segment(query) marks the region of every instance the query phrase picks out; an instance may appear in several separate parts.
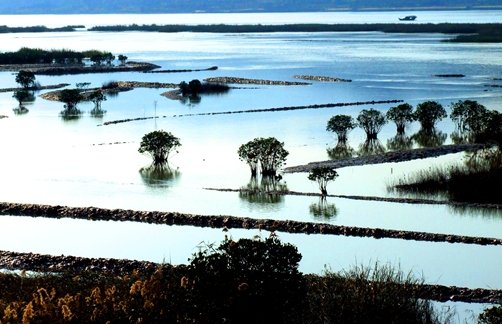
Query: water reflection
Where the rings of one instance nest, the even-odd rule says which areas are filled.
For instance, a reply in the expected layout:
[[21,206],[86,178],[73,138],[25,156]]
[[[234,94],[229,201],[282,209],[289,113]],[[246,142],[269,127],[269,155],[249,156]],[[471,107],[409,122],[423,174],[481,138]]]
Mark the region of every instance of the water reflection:
[[284,202],[284,196],[278,192],[285,191],[289,191],[286,183],[280,181],[277,177],[269,176],[251,176],[249,183],[245,186],[240,188],[246,190],[239,193],[239,198],[243,199],[250,203],[267,204],[275,204]]
[[172,183],[180,178],[181,172],[176,168],[172,168],[166,163],[164,164],[152,164],[146,167],[141,168],[139,171],[140,174],[144,183],[148,185],[157,187],[162,186],[167,186],[167,183]]
[[14,107],[13,111],[15,115],[23,115],[28,113],[29,111],[26,107],[22,106],[19,106],[15,108]]
[[425,148],[430,147],[434,147],[443,145],[446,141],[447,135],[440,130],[433,128],[429,129],[421,128],[418,132],[411,136],[411,139],[417,143],[421,147]]
[[350,158],[354,156],[355,154],[355,150],[349,145],[348,145],[346,141],[338,141],[335,147],[326,149],[326,151],[330,159],[336,160],[337,159]]
[[338,215],[338,210],[334,204],[328,204],[326,197],[320,197],[318,201],[310,204],[309,209],[310,214],[315,218],[313,219],[329,221],[336,219],[337,213]]
[[413,140],[410,136],[406,136],[405,133],[397,133],[395,136],[387,140],[387,145],[386,145],[388,150],[392,151],[409,150],[413,148],[414,141]]
[[361,156],[368,156],[372,155],[385,153],[386,149],[378,138],[367,138],[364,143],[360,144],[359,147],[358,155]]
[[94,108],[90,111],[90,115],[95,118],[101,118],[106,114],[106,110],[104,110],[100,108]]
[[499,220],[502,219],[502,210],[493,208],[485,208],[466,206],[448,206],[449,211],[450,211],[454,214],[464,216],[477,217],[481,216],[483,218]]
[[472,143],[474,142],[474,138],[471,132],[463,131],[457,129],[449,135],[451,139],[454,144],[465,144]]

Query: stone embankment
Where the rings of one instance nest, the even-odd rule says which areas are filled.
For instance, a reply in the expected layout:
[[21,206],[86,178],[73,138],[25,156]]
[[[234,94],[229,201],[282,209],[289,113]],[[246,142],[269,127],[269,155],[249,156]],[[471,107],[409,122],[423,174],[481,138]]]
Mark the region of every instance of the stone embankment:
[[160,266],[171,267],[170,265],[163,265],[156,263],[146,261],[142,261],[106,258],[88,258],[72,256],[56,256],[28,253],[21,253],[6,251],[0,251],[0,268],[15,270],[20,270],[24,269],[33,271],[42,270],[54,272],[66,270],[77,271],[85,271],[108,272],[118,275],[131,274],[134,270],[145,273],[154,273]]
[[280,81],[265,80],[259,79],[253,79],[233,77],[214,77],[212,78],[207,78],[203,80],[206,82],[222,83],[241,84],[247,84],[270,85],[284,85],[288,86],[301,85],[311,85],[311,83],[303,82]]
[[[326,197],[342,198],[355,200],[376,201],[396,203],[407,204],[416,204],[439,205],[446,205],[459,208],[478,208],[494,210],[502,210],[502,205],[500,204],[461,202],[443,200],[439,200],[416,198],[398,198],[388,197],[366,196],[344,195],[326,195]],[[266,191],[251,189],[241,189],[219,188],[203,188],[206,190],[211,190],[223,192],[236,192],[252,194],[282,195],[305,196],[315,196],[322,197],[321,193],[310,193],[291,191],[280,191],[276,190],[270,191]]]
[[[71,256],[57,256],[29,253],[24,253],[5,251],[0,251],[0,268],[12,270],[47,271],[51,272],[68,271],[83,271],[104,272],[122,276],[127,274],[131,274],[135,271],[142,274],[152,274],[159,268],[174,268],[169,264],[161,264],[152,262],[122,259],[106,258],[90,258]],[[408,286],[404,289],[409,289],[411,295],[420,298],[443,302],[448,301],[452,301],[476,303],[487,303],[498,304],[502,299],[502,290],[494,290],[478,288],[474,289],[463,287],[424,284],[422,285]],[[318,276],[309,274],[308,276]]]
[[296,75],[292,77],[305,80],[317,81],[324,82],[352,82],[352,80],[348,79],[335,78],[331,77],[321,76],[301,75]]
[[[0,268],[12,270],[47,271],[51,272],[66,271],[82,271],[105,272],[120,275],[130,274],[136,271],[143,274],[149,274],[154,273],[159,267],[168,268],[174,267],[169,264],[160,264],[146,261],[106,258],[90,258],[71,256],[57,256],[28,253],[22,253],[6,251],[0,251]],[[478,288],[472,289],[464,287],[423,284],[405,288],[410,290],[410,295],[420,298],[443,302],[450,301],[478,303],[487,303],[498,304],[502,299],[502,290],[495,290]],[[308,276],[318,276],[316,275],[305,275]]]
[[0,65],[0,71],[12,71],[27,70],[31,71],[37,75],[54,75],[77,74],[102,73],[141,71],[148,71],[160,68],[160,66],[154,64],[143,62],[133,62],[131,61],[124,65],[115,66],[113,65],[98,65],[100,66],[93,65],[89,66],[82,64],[32,64],[10,65]]
[[[382,104],[395,103],[403,102],[403,100],[387,100],[383,101],[372,101],[362,102],[340,103],[332,103],[316,105],[300,106],[295,106],[275,108],[254,109],[246,110],[219,112],[202,113],[192,114],[173,115],[172,117],[185,117],[200,116],[215,115],[230,114],[251,113],[268,112],[289,111],[293,110],[314,109],[330,108],[339,107],[349,106]],[[155,117],[137,117],[139,118],[118,120],[106,122],[97,126],[116,124],[128,122],[135,121],[150,119]],[[167,118],[166,116],[162,116],[162,118]]]
[[[110,87],[86,89],[81,92],[84,97],[84,100],[87,100],[87,97],[94,91],[100,89],[104,94],[111,93],[116,93],[121,92],[130,91],[136,88],[149,88],[153,89],[168,88],[176,88],[180,85],[172,83],[150,82],[126,81],[118,81],[115,86]],[[44,99],[54,101],[59,101],[61,90],[49,92],[43,94],[39,96]]]
[[367,228],[329,224],[286,220],[255,219],[246,217],[184,214],[174,212],[140,211],[116,209],[108,209],[93,207],[76,207],[10,203],[0,203],[0,215],[24,216],[54,218],[68,218],[109,221],[130,221],[159,224],[174,225],[184,225],[200,227],[252,229],[293,233],[336,235],[352,236],[357,237],[388,238],[432,242],[441,242],[486,245],[502,245],[502,239],[421,232],[374,228]]
[[352,166],[357,166],[370,164],[391,163],[408,161],[417,159],[421,159],[442,156],[442,155],[451,154],[484,147],[482,144],[460,144],[456,145],[447,145],[429,148],[422,148],[410,150],[406,150],[389,152],[368,156],[350,158],[335,160],[330,160],[318,162],[312,162],[304,165],[288,167],[284,169],[284,173],[310,172],[315,167],[322,167],[326,166],[334,169]]
[[44,90],[57,89],[65,87],[69,85],[70,84],[64,83],[60,83],[62,84],[43,86],[36,87],[22,88],[6,88],[0,89],[0,93],[7,92],[13,92],[21,90],[26,90],[33,91]]
[[212,67],[204,69],[188,69],[170,70],[161,70],[145,71],[142,73],[182,73],[193,72],[212,71],[216,70],[219,68],[216,66],[212,66]]

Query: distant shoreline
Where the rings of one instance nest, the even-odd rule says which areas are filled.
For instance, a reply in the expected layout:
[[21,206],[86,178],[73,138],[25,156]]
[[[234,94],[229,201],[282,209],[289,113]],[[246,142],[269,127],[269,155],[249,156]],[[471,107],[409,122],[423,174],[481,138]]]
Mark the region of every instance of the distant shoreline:
[[291,13],[308,12],[312,13],[321,12],[376,12],[411,11],[452,11],[475,10],[502,10],[502,5],[488,5],[486,6],[436,6],[414,7],[388,7],[384,8],[364,7],[355,8],[347,7],[342,7],[326,8],[323,10],[268,10],[252,9],[230,10],[204,10],[182,11],[173,12],[171,11],[145,12],[135,11],[120,12],[116,11],[102,12],[56,12],[58,13],[50,12],[0,12],[0,15],[83,15],[97,15],[140,14],[147,15],[170,14],[222,14],[263,13]]

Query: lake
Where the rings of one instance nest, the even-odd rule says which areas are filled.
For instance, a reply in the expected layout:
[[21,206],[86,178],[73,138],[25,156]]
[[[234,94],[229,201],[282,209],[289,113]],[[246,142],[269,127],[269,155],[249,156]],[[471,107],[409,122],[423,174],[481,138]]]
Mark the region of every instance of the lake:
[[[202,69],[218,65],[217,71],[149,74],[131,72],[57,76],[36,76],[41,85],[87,82],[96,88],[109,81],[137,81],[178,82],[223,76],[289,81],[300,81],[294,75],[327,76],[353,80],[349,83],[314,82],[306,86],[243,86],[220,96],[203,96],[199,102],[179,102],[159,95],[168,89],[137,89],[108,98],[101,106],[108,112],[100,119],[86,114],[76,120],[66,121],[58,116],[64,105],[39,98],[27,106],[29,113],[17,116],[12,109],[18,105],[11,93],[0,93],[0,114],[9,117],[0,120],[0,196],[3,201],[78,206],[148,210],[323,222],[351,226],[371,227],[502,238],[502,212],[475,209],[456,210],[446,206],[415,205],[327,198],[337,211],[329,217],[317,217],[309,207],[319,202],[317,197],[284,196],[271,201],[261,201],[235,193],[210,191],[204,188],[242,188],[251,182],[249,169],[237,156],[238,146],[257,137],[277,137],[289,152],[286,166],[330,159],[327,150],[336,144],[335,136],[325,130],[329,117],[342,113],[356,117],[362,109],[374,108],[386,112],[393,104],[370,105],[293,111],[211,115],[196,114],[331,103],[398,99],[414,105],[433,99],[447,107],[452,102],[468,99],[476,100],[490,109],[500,110],[502,89],[485,85],[502,85],[502,65],[502,44],[461,44],[440,42],[452,36],[437,34],[386,34],[377,32],[228,34],[177,33],[171,34],[132,32],[113,33],[80,31],[70,33],[42,33],[0,34],[0,51],[15,51],[24,46],[48,49],[66,48],[76,50],[98,49],[128,56],[129,60],[155,63],[166,69]],[[224,238],[220,230],[127,223],[56,220],[0,216],[0,249],[25,252],[139,259],[160,262],[184,263],[201,241],[216,242]],[[303,256],[301,272],[320,273],[326,264],[335,271],[358,263],[389,262],[423,275],[426,282],[471,287],[502,289],[502,281],[498,270],[502,264],[502,248],[442,243],[409,242],[400,240],[281,234],[280,239],[297,245]],[[2,23],[11,26],[45,25],[49,27],[82,24],[89,28],[98,25],[131,24],[357,23],[396,22],[405,12],[335,12],[329,13],[149,15],[1,16]],[[387,184],[420,169],[462,161],[466,155],[459,153],[438,158],[340,169],[338,179],[327,187],[330,194],[392,197],[397,194],[387,191]],[[151,160],[137,152],[142,135],[157,129],[163,129],[180,138],[182,145],[170,160],[173,176],[155,182],[142,170]],[[502,22],[502,11],[438,11],[434,12],[415,12],[418,22]],[[291,191],[319,192],[304,174],[285,174],[281,183]],[[454,125],[447,117],[438,124],[440,143],[450,144]],[[360,128],[349,134],[349,144],[354,151],[362,153],[365,135]],[[377,136],[385,149],[396,133],[395,125],[387,124]],[[0,72],[0,88],[15,87],[14,73]],[[102,126],[105,121],[154,116],[161,118]],[[258,231],[230,230],[233,238],[252,237]],[[464,78],[437,78],[434,74],[465,74]],[[418,132],[420,126],[415,122],[405,133],[410,136]],[[93,108],[91,103],[83,103],[78,106],[87,113]]]

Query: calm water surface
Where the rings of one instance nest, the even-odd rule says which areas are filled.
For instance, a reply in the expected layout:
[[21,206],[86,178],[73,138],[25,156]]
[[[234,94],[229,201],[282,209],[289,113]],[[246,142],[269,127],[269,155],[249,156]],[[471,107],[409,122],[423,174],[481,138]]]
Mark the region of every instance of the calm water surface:
[[[446,206],[411,205],[329,198],[329,215],[319,215],[314,212],[319,202],[317,197],[279,197],[266,201],[233,193],[209,191],[203,188],[240,188],[250,185],[249,168],[238,160],[236,151],[240,145],[256,137],[273,136],[284,142],[289,154],[287,166],[330,159],[326,151],[337,143],[325,129],[328,119],[339,112],[356,117],[365,106],[279,112],[173,117],[188,114],[344,102],[401,99],[413,105],[428,100],[436,100],[446,106],[458,100],[470,99],[478,101],[490,109],[500,110],[502,90],[484,85],[502,83],[493,78],[502,78],[502,44],[456,44],[440,42],[448,36],[436,34],[330,33],[209,34],[187,33],[168,34],[129,32],[119,33],[96,33],[80,31],[73,33],[30,34],[0,34],[0,51],[16,51],[22,46],[82,50],[94,48],[128,56],[130,60],[152,62],[166,69],[195,69],[219,66],[217,71],[166,74],[118,73],[50,77],[36,76],[41,85],[87,82],[94,88],[110,80],[176,82],[219,76],[229,76],[294,81],[293,75],[306,74],[352,79],[352,83],[330,83],[314,82],[308,86],[247,86],[220,96],[204,96],[199,103],[172,101],[159,95],[166,89],[138,89],[109,98],[102,106],[107,112],[101,119],[85,114],[77,120],[63,121],[58,116],[64,105],[37,98],[25,115],[15,115],[13,109],[18,105],[10,93],[0,93],[0,114],[9,117],[0,120],[0,199],[4,201],[169,211],[325,222],[343,225],[386,228],[502,238],[502,213],[483,210],[455,210]],[[184,263],[201,241],[217,242],[224,237],[219,230],[126,223],[38,219],[6,216],[0,218],[0,250],[138,259]],[[500,247],[484,247],[455,244],[280,234],[282,240],[296,244],[303,255],[301,271],[319,273],[327,264],[336,270],[361,262],[389,262],[424,275],[427,282],[458,286],[502,288],[499,271],[502,261]],[[304,22],[335,23],[394,22],[406,12],[386,13],[334,13],[211,15],[1,16],[2,24],[62,26],[72,24],[96,25],[170,23],[293,23]],[[416,170],[462,161],[464,153],[432,159],[339,169],[340,177],[328,187],[330,193],[348,195],[395,196],[386,185]],[[181,138],[179,153],[171,159],[172,176],[156,182],[140,169],[149,164],[149,159],[137,152],[142,135],[156,129],[164,129]],[[458,12],[418,12],[419,22],[501,22],[502,11],[462,11]],[[284,175],[282,185],[291,190],[309,192],[319,191],[304,174]],[[445,118],[438,126],[437,143],[451,144],[452,122]],[[357,129],[350,134],[349,145],[356,152],[363,152],[365,135]],[[395,126],[387,124],[379,135],[381,145],[385,150],[395,135]],[[155,115],[162,118],[98,127],[106,121]],[[16,86],[13,73],[1,72],[0,88]],[[232,230],[233,238],[252,237],[256,231]],[[433,74],[466,74],[464,78],[436,78]],[[418,132],[419,126],[414,124],[406,131],[409,137]],[[392,104],[372,106],[385,112]],[[79,107],[86,112],[93,108],[85,102]]]

